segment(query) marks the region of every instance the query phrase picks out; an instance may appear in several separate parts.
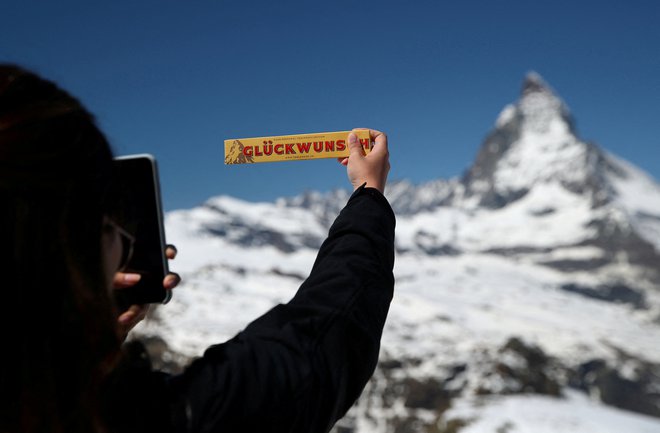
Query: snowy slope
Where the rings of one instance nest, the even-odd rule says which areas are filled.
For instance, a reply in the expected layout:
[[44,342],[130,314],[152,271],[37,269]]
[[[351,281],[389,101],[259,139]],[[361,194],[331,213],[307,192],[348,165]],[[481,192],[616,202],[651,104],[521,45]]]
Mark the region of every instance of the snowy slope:
[[537,396],[515,396],[474,401],[462,401],[448,412],[447,417],[451,420],[465,420],[466,426],[460,433],[493,433],[497,432],[518,433],[553,433],[560,432],[583,433],[658,433],[658,419],[619,410],[604,407],[575,392],[569,392],[566,399]]

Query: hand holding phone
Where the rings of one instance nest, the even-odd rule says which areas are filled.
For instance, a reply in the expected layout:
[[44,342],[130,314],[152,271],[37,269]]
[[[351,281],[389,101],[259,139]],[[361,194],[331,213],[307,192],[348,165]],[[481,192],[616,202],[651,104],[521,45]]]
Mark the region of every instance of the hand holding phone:
[[[118,329],[124,340],[130,331],[141,321],[147,316],[151,304],[146,304],[138,305],[134,304],[125,309],[120,311],[117,320]],[[129,274],[121,272],[117,272],[114,277],[113,286],[115,290],[123,290],[128,289],[137,283],[142,276],[138,274]],[[163,281],[163,285],[166,290],[173,290],[181,281],[180,276],[170,271]],[[172,260],[176,257],[177,249],[172,245],[168,245],[166,249],[166,256],[168,260]]]

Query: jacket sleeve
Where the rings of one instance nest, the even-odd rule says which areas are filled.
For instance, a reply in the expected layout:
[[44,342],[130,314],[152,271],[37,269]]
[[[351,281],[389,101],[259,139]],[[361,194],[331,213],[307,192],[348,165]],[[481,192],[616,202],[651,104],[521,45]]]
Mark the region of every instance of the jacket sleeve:
[[174,403],[173,420],[176,431],[199,432],[327,432],[357,399],[374,370],[377,362],[381,335],[393,293],[394,235],[395,217],[387,201],[377,190],[361,186],[352,196],[330,229],[328,237],[321,247],[311,273],[290,302],[277,306],[247,326],[245,330],[228,342],[211,347],[181,375],[171,378],[170,390]]

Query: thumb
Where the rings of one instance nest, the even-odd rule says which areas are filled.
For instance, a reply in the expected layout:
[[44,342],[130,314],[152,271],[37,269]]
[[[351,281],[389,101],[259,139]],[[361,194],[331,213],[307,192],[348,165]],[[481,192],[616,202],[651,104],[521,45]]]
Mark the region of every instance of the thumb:
[[352,132],[348,135],[348,144],[350,156],[354,156],[359,155],[360,157],[364,156],[363,150],[361,145],[356,134]]

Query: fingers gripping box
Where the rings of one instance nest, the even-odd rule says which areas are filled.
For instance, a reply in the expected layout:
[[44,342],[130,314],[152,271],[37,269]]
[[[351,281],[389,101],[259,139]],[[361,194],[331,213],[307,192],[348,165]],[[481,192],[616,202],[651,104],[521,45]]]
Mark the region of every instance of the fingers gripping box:
[[[240,164],[325,158],[340,158],[349,156],[348,136],[351,131],[342,131],[340,132],[332,132],[251,138],[225,140],[225,164]],[[366,154],[370,152],[372,145],[368,130],[356,130],[355,132]]]

